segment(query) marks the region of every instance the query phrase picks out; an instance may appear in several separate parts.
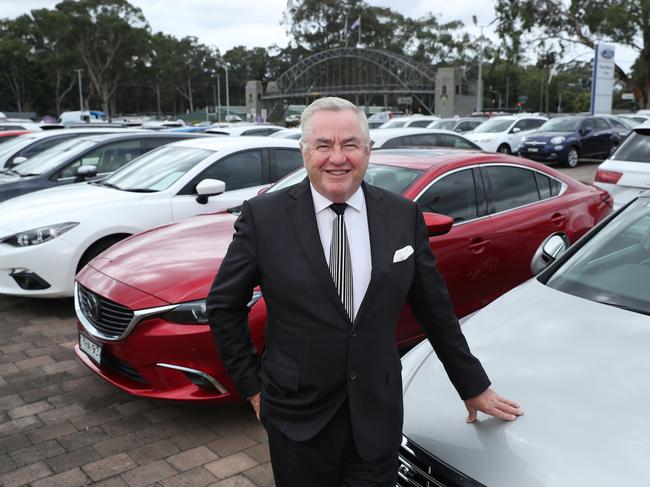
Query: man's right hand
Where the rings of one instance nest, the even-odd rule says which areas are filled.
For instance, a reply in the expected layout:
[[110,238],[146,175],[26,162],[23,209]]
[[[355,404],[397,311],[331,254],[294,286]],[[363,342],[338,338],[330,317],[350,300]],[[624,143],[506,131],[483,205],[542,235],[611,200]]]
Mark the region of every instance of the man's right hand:
[[248,399],[255,412],[258,422],[260,419],[260,397],[261,393],[259,392],[252,396]]

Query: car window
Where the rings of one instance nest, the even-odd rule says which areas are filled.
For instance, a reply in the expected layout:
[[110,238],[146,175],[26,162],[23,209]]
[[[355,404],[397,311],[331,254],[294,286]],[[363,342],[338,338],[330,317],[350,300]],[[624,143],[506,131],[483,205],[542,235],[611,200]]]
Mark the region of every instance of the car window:
[[560,190],[562,185],[559,181],[555,179],[541,174],[542,173],[534,172],[535,179],[537,184],[540,198],[544,199],[559,195]]
[[513,125],[513,130],[514,128],[518,128],[522,131],[527,130],[528,126],[528,121],[527,119],[523,119],[518,121]]
[[595,118],[594,121],[595,126],[597,130],[605,130],[610,128],[610,126],[606,120],[602,118]]
[[527,130],[537,129],[538,128],[542,126],[545,122],[545,120],[541,119],[528,119],[527,122]]
[[570,294],[594,301],[631,311],[650,315],[650,298],[648,292],[648,275],[650,275],[650,200],[642,197],[626,208],[581,247],[551,276],[547,283],[548,287]]
[[60,136],[48,138],[35,143],[25,148],[18,153],[19,156],[30,158],[37,154],[57,145],[62,142],[75,137],[71,135],[69,136]]
[[509,166],[491,166],[484,169],[489,185],[489,199],[492,205],[494,212],[499,212],[511,209],[531,203],[539,200],[539,196],[534,172],[526,169]]
[[411,141],[410,137],[406,136],[401,137],[396,137],[387,141],[380,147],[386,149],[390,148],[409,147],[415,145]]
[[295,149],[271,148],[271,182],[275,182],[286,175],[302,166],[303,166],[303,159],[299,150]]
[[207,178],[220,180],[225,182],[227,191],[228,191],[263,185],[262,172],[262,150],[251,150],[227,156],[217,161],[204,171],[195,179],[197,183],[201,180]]
[[425,120],[418,120],[414,121],[409,124],[410,127],[427,127],[431,122],[430,118]]
[[472,127],[470,123],[465,121],[457,124],[453,129],[454,130],[460,132],[469,131]]
[[650,161],[650,130],[636,130],[631,132],[615,153],[611,157],[611,159],[622,161],[649,163]]
[[608,121],[615,127],[627,129],[627,126],[620,121],[616,119],[612,118],[608,118]]
[[594,120],[594,119],[589,118],[584,120],[581,127],[583,130],[588,129],[590,129],[595,130],[596,124]]
[[471,220],[477,217],[478,213],[477,206],[476,187],[473,173],[471,169],[467,169],[450,174],[441,178],[432,185],[416,200],[423,211],[433,212],[449,216],[453,218],[455,222],[461,222]]
[[476,144],[461,137],[451,134],[437,134],[438,140],[438,145],[442,147],[448,147],[462,149],[470,149],[481,150]]
[[429,128],[447,130],[452,130],[454,127],[456,123],[454,120],[440,120],[429,124],[428,127]]
[[140,140],[129,140],[109,144],[90,151],[79,159],[67,166],[59,175],[60,178],[71,177],[75,176],[77,169],[81,166],[91,165],[96,166],[98,174],[110,173],[118,169],[137,157],[142,153],[142,145]]
[[247,130],[242,133],[243,136],[267,136],[277,131],[279,129],[271,128],[256,128],[258,129],[253,129]]

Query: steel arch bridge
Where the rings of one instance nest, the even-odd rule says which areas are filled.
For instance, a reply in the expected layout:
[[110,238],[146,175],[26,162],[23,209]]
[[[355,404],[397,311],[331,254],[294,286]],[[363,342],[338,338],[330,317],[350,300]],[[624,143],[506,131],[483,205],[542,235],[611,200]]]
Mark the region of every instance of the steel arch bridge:
[[414,61],[406,56],[381,50],[352,47],[340,47],[316,53],[308,57],[291,67],[276,80],[277,91],[268,91],[262,99],[270,107],[269,116],[281,116],[286,100],[322,96],[334,96],[355,97],[358,104],[361,96],[365,106],[368,100],[379,95],[384,97],[383,105],[387,105],[388,96],[411,96],[425,112],[432,113],[434,106],[435,72],[431,67]]

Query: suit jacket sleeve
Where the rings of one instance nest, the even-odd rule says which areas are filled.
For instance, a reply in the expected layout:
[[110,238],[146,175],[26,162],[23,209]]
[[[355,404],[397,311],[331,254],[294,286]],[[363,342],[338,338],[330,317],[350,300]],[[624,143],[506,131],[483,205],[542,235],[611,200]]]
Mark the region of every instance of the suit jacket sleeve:
[[435,259],[430,249],[426,227],[422,213],[419,206],[416,211],[415,262],[415,274],[408,297],[409,304],[416,318],[427,333],[428,338],[454,386],[463,400],[476,396],[489,387],[490,382],[478,359],[472,355],[454,312],[444,280],[436,268]]
[[243,397],[247,398],[260,391],[258,375],[258,356],[252,343],[247,318],[249,310],[248,305],[252,296],[252,292],[259,280],[257,264],[256,233],[249,203],[244,201],[241,213],[235,224],[235,234],[207,297],[206,306],[212,333],[215,339],[228,374],[239,390]]

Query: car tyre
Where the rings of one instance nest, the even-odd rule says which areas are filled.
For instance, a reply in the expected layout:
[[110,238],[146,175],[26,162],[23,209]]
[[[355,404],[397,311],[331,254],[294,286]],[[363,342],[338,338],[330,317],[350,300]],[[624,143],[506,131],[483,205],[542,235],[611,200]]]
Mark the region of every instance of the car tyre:
[[497,149],[497,151],[498,153],[511,154],[511,150],[508,144],[503,143],[505,144],[501,144]]
[[577,166],[578,164],[579,158],[579,154],[578,149],[574,146],[573,146],[569,148],[565,162],[566,166],[573,168]]
[[78,272],[95,257],[116,243],[120,241],[129,236],[130,235],[123,234],[121,235],[113,235],[103,238],[96,242],[87,249],[82,256],[77,266],[76,273],[80,273]]

